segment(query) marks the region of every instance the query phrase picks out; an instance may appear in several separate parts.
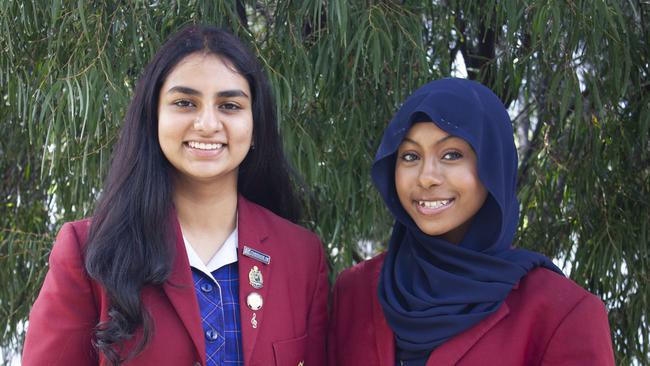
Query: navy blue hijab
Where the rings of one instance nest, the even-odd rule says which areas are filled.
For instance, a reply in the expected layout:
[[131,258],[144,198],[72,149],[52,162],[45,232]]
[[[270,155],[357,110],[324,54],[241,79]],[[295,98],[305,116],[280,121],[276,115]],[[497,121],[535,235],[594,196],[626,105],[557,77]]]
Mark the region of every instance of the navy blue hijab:
[[[379,280],[378,295],[386,320],[394,332],[398,359],[414,365],[423,365],[434,348],[481,321],[497,310],[517,282],[535,267],[542,266],[562,273],[549,259],[538,253],[511,247],[519,218],[519,203],[516,197],[517,157],[511,121],[503,104],[495,94],[483,85],[465,79],[447,78],[430,82],[413,93],[405,102],[385,130],[371,170],[373,182],[396,220]],[[420,230],[401,205],[395,189],[395,166],[398,147],[413,123],[431,121],[444,131],[467,141],[476,153],[479,179],[488,191],[487,199],[475,216],[461,243],[453,244],[435,236],[429,236]]]

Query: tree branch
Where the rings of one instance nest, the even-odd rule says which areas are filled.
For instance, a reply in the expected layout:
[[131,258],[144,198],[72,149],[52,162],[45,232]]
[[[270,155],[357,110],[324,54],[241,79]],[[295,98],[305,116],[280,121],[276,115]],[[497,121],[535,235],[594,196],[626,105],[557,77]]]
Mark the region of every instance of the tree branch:
[[236,3],[236,10],[240,23],[242,24],[244,28],[248,29],[248,23],[247,19],[246,10],[242,0],[237,0]]

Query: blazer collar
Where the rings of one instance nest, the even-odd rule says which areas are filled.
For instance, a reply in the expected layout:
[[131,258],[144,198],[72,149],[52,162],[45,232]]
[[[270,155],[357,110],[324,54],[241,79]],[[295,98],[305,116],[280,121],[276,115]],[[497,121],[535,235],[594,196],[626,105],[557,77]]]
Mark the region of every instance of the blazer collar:
[[[273,259],[267,264],[243,254],[245,247],[267,255],[273,251],[270,243],[266,242],[268,229],[260,208],[239,194],[238,205],[239,246],[237,251],[239,266],[239,293],[243,351],[245,364],[250,364],[253,352],[260,330],[263,325],[264,311],[269,305],[264,302],[259,310],[253,310],[249,307],[248,299],[251,294],[256,293],[266,302],[268,298],[268,290],[272,272]],[[255,288],[248,276],[253,272],[261,274],[262,282],[262,288]]]
[[163,283],[162,288],[191,337],[197,353],[201,358],[203,364],[205,364],[205,356],[206,352],[200,313],[189,263],[180,225],[178,221],[175,209],[173,209],[169,220],[176,237],[174,258],[171,272],[167,280]]
[[[496,311],[478,324],[461,334],[454,337],[434,350],[427,361],[426,366],[438,366],[455,365],[462,357],[466,353],[478,342],[481,337],[508,315],[509,309],[506,300]],[[376,295],[381,268],[383,264],[383,258],[374,269],[373,277],[372,290],[376,292],[373,297],[372,311],[373,319],[375,330],[375,337],[377,349],[379,353],[380,366],[394,366],[395,362],[395,348],[394,335],[383,314],[383,311]],[[513,287],[513,291],[517,290],[519,284],[518,283]]]

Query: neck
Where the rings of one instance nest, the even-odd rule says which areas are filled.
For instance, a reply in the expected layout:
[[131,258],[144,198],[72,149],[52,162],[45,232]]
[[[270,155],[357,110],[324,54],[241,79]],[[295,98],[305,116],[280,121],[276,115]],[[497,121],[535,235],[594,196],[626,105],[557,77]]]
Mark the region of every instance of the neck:
[[191,182],[178,176],[174,178],[174,189],[173,198],[178,218],[183,234],[202,260],[207,263],[220,248],[225,240],[236,227],[237,205],[237,182],[235,174],[234,179],[230,179],[226,182],[222,181],[216,182]]

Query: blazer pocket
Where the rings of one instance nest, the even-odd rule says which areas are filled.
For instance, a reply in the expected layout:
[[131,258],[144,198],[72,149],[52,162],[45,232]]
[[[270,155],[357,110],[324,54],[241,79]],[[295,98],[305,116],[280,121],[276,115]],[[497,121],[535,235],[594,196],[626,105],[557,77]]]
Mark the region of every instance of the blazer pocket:
[[273,347],[275,359],[275,366],[309,366],[304,364],[306,343],[307,343],[307,335],[287,340],[279,341],[273,343]]

